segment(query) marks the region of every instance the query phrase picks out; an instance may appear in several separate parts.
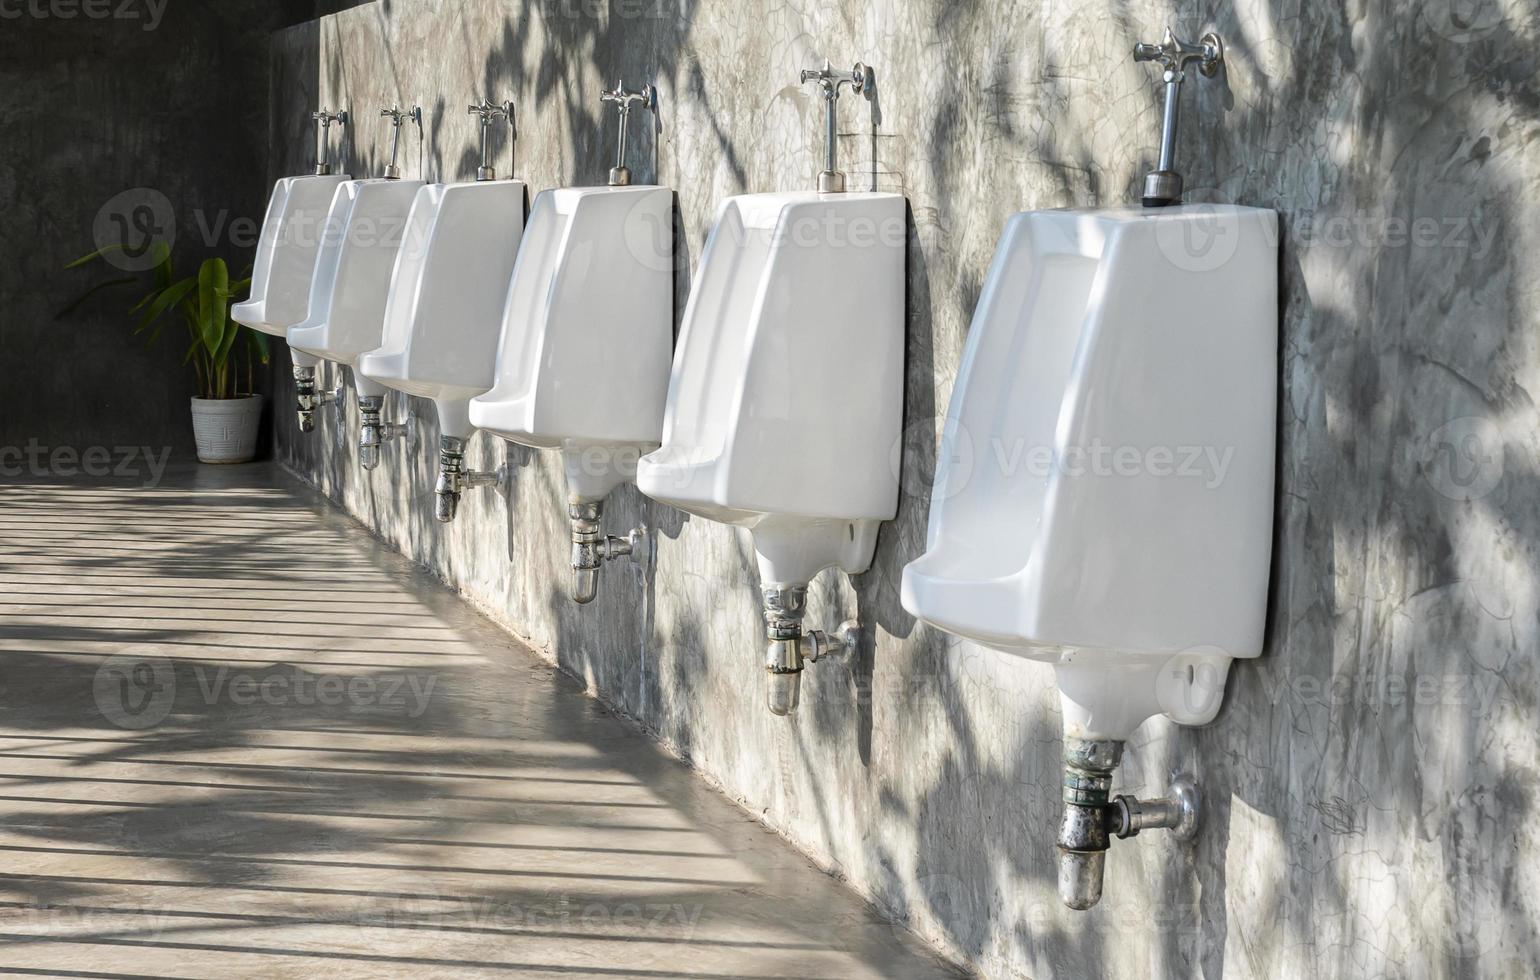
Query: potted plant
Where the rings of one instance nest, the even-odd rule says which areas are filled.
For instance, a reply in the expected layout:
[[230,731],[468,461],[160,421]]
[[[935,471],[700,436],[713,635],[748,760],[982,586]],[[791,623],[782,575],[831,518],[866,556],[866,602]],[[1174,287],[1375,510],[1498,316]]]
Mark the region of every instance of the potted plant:
[[[218,257],[205,260],[195,275],[179,279],[174,272],[170,247],[158,240],[152,243],[154,265],[148,270],[154,286],[127,313],[136,320],[132,331],[152,343],[160,336],[167,314],[181,318],[190,342],[182,363],[193,365],[198,395],[190,400],[198,460],[208,463],[235,463],[248,461],[254,457],[262,410],[262,396],[254,392],[254,364],[270,362],[267,336],[237,323],[229,316],[234,295],[249,286],[250,278],[230,282],[227,263]],[[62,318],[99,290],[142,282],[137,276],[122,276],[96,284],[58,314]],[[70,262],[65,268],[77,268],[107,257],[122,246],[109,246]]]

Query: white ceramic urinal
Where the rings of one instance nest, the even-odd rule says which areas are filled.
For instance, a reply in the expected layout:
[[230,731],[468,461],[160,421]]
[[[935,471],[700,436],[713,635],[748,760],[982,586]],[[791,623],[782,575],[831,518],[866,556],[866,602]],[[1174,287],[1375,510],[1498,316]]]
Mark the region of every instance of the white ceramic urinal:
[[468,418],[469,399],[491,388],[503,306],[522,231],[525,187],[521,181],[503,180],[469,183],[425,185],[418,191],[407,222],[406,241],[414,243],[397,254],[386,305],[380,346],[358,357],[359,373],[390,388],[435,401],[443,436],[466,439],[475,431]]
[[1182,204],[1182,177],[1173,169],[1177,97],[1188,64],[1210,77],[1221,67],[1223,46],[1212,33],[1189,45],[1168,32],[1160,45],[1138,45],[1135,58],[1163,63],[1168,101],[1159,167],[1144,181],[1143,207],[1025,213],[1007,223],[969,332],[938,456],[926,552],[904,572],[900,596],[906,609],[929,624],[995,649],[1054,664],[1062,697],[1064,736],[1064,816],[1058,837],[1060,897],[1072,908],[1088,909],[1099,901],[1109,840],[1163,827],[1185,840],[1197,829],[1197,785],[1182,775],[1164,800],[1109,795],[1124,743],[1145,720],[1160,713],[1183,725],[1206,725],[1219,712],[1230,663],[1262,652],[1272,539],[1278,342],[1277,219],[1273,211],[1238,206]]
[[[403,246],[411,205],[424,182],[393,179],[346,181],[337,190],[328,221],[332,227],[317,264],[307,318],[287,331],[290,348],[310,357],[354,367],[359,356],[380,346],[383,336],[385,309],[396,258]],[[386,388],[354,371],[364,429],[359,451],[366,470],[377,464],[382,426],[379,417]],[[306,420],[318,403],[314,368],[295,367],[296,382],[300,392],[301,429],[308,432],[314,425]]]
[[839,227],[904,227],[904,198],[894,193],[790,193],[735,196],[722,204],[689,300],[671,378],[662,448],[640,461],[639,485],[647,495],[697,515],[752,529],[764,587],[804,585],[822,569],[837,565],[853,575],[870,566],[878,525],[896,514],[898,478],[890,458],[902,428],[904,236],[853,248],[820,234]]
[[[440,426],[440,476],[437,491],[438,520],[451,522],[468,477],[463,468],[465,442],[474,432],[468,411],[471,398],[491,388],[504,304],[523,229],[525,186],[520,180],[495,180],[484,155],[480,181],[467,183],[429,184],[419,189],[409,214],[404,247],[398,252],[392,276],[380,346],[357,358],[358,373],[389,388],[434,401]],[[505,111],[486,105],[471,108],[481,112],[484,130],[491,118],[505,118]]]
[[[638,485],[648,496],[700,516],[749,529],[757,555],[770,637],[771,709],[784,714],[795,708],[807,583],[823,569],[836,565],[852,575],[866,570],[874,553],[878,525],[896,514],[898,483],[891,456],[900,436],[903,396],[905,201],[901,195],[881,193],[783,193],[729,197],[721,207],[688,303],[670,384],[662,447],[639,463]],[[838,239],[837,228],[888,229],[860,247]]]
[[[351,179],[347,174],[286,177],[276,182],[260,234],[249,299],[233,306],[230,315],[237,322],[267,334],[284,337],[289,327],[306,319],[315,267],[327,234],[330,205],[339,185]],[[316,359],[300,356],[310,367],[315,367]]]
[[[1063,699],[1067,791],[1060,887],[1070,907],[1087,908],[1097,901],[1109,829],[1139,830],[1127,808],[1147,805],[1126,796],[1110,803],[1106,792],[1125,741],[1146,718],[1161,713],[1186,726],[1207,724],[1219,709],[1231,660],[1261,655],[1268,587],[1274,479],[1277,338],[1276,215],[1266,210],[1227,205],[1019,214],[1007,225],[971,327],[939,454],[926,553],[906,568],[901,589],[903,606],[924,621],[990,647],[1054,664]],[[1166,800],[1172,822],[1192,807]]]
[[[325,404],[342,405],[344,392],[339,374],[334,391],[317,393],[316,359],[353,367],[359,355],[380,346],[383,331],[384,309],[396,256],[402,246],[410,208],[423,180],[402,180],[396,162],[403,122],[421,123],[420,107],[381,109],[381,116],[391,118],[394,135],[390,159],[381,178],[345,181],[337,187],[328,214],[325,234],[312,278],[306,318],[288,329],[286,338],[296,358],[294,371],[301,431],[314,430],[314,409]],[[366,470],[378,463],[381,432],[403,428],[383,425],[379,419],[386,388],[355,373],[363,431],[359,454]]]
[[[788,715],[797,705],[804,662],[820,659],[831,641],[849,647],[851,634],[832,640],[821,632],[803,634],[807,584],[823,569],[836,566],[854,575],[870,567],[879,525],[897,514],[898,474],[892,460],[903,422],[905,198],[893,193],[845,193],[831,144],[817,192],[754,194],[728,198],[720,207],[689,298],[670,381],[662,447],[639,462],[637,486],[648,496],[693,514],[748,529],[757,555],[767,636],[767,700],[771,712]],[[831,135],[838,93],[843,85],[872,97],[872,71],[859,63],[851,73],[836,73],[827,65],[802,77],[818,81],[824,92]]]
[[[573,536],[574,600],[587,603],[595,597],[602,562],[619,556],[639,557],[646,532],[641,528],[622,538],[603,534],[602,502],[616,486],[634,479],[638,456],[660,445],[673,344],[673,237],[672,192],[664,186],[630,186],[623,163],[611,171],[611,186],[547,190],[535,198],[507,297],[492,389],[470,401],[470,422],[477,427],[525,446],[562,450]],[[620,86],[604,98],[619,102],[625,115],[633,101],[650,109],[656,105],[651,86],[631,93]]]
[[324,108],[310,115],[316,124],[317,158],[314,175],[281,178],[275,183],[259,237],[249,299],[232,307],[231,314],[235,322],[274,336],[284,337],[288,327],[306,318],[312,280],[328,226],[327,217],[337,186],[351,178],[346,174],[333,174],[328,159],[328,133],[333,124],[346,125],[349,121],[348,111],[333,113]]
[[[1009,221],[968,335],[939,455],[926,553],[905,569],[903,605],[925,621],[991,647],[1059,664],[1070,734],[1080,738],[1125,740],[1148,716],[1163,712],[1186,724],[1205,724],[1218,709],[1230,660],[1260,655],[1269,569],[1273,484],[1276,356],[1276,217],[1272,211],[1228,206],[1180,206],[1168,208],[1025,213]],[[1224,258],[1189,260],[1193,243],[1206,241]]]

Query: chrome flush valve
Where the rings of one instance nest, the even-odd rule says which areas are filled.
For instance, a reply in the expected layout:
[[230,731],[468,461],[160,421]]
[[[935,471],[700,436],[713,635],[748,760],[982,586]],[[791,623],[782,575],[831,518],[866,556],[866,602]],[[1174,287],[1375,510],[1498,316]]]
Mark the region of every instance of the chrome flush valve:
[[858,61],[850,72],[836,72],[827,60],[821,69],[803,69],[800,74],[801,82],[817,81],[822,91],[826,110],[826,144],[825,169],[819,173],[817,189],[821,193],[840,193],[846,190],[846,175],[837,169],[837,104],[841,87],[848,85],[853,92],[863,94],[870,102],[876,95],[874,70]]
[[1158,169],[1146,175],[1141,201],[1145,207],[1163,207],[1182,203],[1183,179],[1174,169],[1174,156],[1177,142],[1181,85],[1188,65],[1197,61],[1200,74],[1205,77],[1215,77],[1223,63],[1223,45],[1218,35],[1212,32],[1204,34],[1197,45],[1179,40],[1168,26],[1160,44],[1137,43],[1134,50],[1135,62],[1156,61],[1164,68],[1165,95]]
[[415,431],[413,416],[408,415],[404,422],[382,422],[384,396],[360,396],[358,400],[360,416],[360,429],[359,452],[361,466],[368,472],[377,468],[380,460],[380,449],[383,441],[401,438],[411,442]]
[[345,404],[346,390],[339,372],[333,389],[323,392],[317,391],[316,367],[295,365],[292,372],[296,387],[298,424],[301,432],[310,433],[315,430],[314,413],[317,408],[330,405],[340,409]]
[[608,182],[610,186],[622,186],[631,184],[631,174],[625,164],[628,130],[628,119],[633,107],[639,106],[655,114],[658,108],[657,90],[650,84],[645,84],[640,90],[634,91],[625,89],[623,80],[618,80],[614,90],[602,92],[600,98],[601,103],[616,104],[619,108],[618,140],[615,166],[610,170]]
[[572,534],[571,562],[574,574],[572,597],[576,603],[585,604],[591,602],[597,594],[599,572],[605,562],[625,558],[643,564],[650,554],[651,540],[648,529],[644,526],[634,528],[624,537],[605,535],[602,526],[603,502],[569,498],[569,516]]
[[417,124],[420,141],[422,134],[422,111],[420,106],[413,105],[409,110],[403,110],[396,106],[380,109],[380,117],[390,117],[392,124],[392,139],[389,164],[385,166],[382,177],[388,180],[400,180],[401,172],[397,162],[403,121],[408,119]]
[[807,586],[803,585],[762,586],[762,603],[767,639],[765,666],[767,673],[767,705],[771,713],[780,716],[791,715],[799,706],[801,673],[806,665],[830,657],[843,658],[854,654],[859,642],[861,626],[854,620],[846,621],[832,634],[819,630],[804,633],[802,624],[806,611]]
[[[489,131],[493,123],[501,119],[507,119],[512,132],[514,121],[514,107],[512,101],[507,101],[498,106],[485,99],[479,104],[468,105],[468,114],[480,116],[480,157],[481,163],[475,179],[479,182],[496,180],[495,168],[491,165],[489,153]],[[511,136],[510,141],[510,173],[513,165],[513,140]]]
[[331,113],[324,107],[318,112],[312,113],[312,118],[317,124],[317,147],[315,173],[318,176],[330,175],[333,171],[329,162],[328,130],[332,124],[346,125],[349,120],[349,113],[345,110],[340,110],[336,113]]
[[509,474],[506,462],[493,471],[467,471],[464,466],[465,439],[449,436],[440,436],[440,470],[435,489],[436,497],[435,518],[442,523],[449,523],[455,519],[460,498],[464,491],[478,487],[502,485]]
[[1095,906],[1102,896],[1105,859],[1112,836],[1125,840],[1149,829],[1169,829],[1180,841],[1189,841],[1195,836],[1200,814],[1200,795],[1192,778],[1180,775],[1174,778],[1167,798],[1143,800],[1128,795],[1110,796],[1112,774],[1121,760],[1124,742],[1108,739],[1086,739],[1065,735],[1064,746],[1063,813],[1058,839],[1058,883],[1061,899],[1070,909],[1087,910]]

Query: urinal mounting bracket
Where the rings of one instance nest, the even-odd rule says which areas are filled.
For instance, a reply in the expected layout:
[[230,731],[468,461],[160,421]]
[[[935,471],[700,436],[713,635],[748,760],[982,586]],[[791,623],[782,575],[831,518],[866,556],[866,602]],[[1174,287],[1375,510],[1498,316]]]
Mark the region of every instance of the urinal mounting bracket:
[[1142,195],[1142,204],[1147,207],[1163,207],[1182,203],[1183,179],[1175,169],[1175,152],[1177,143],[1181,87],[1189,64],[1196,62],[1202,77],[1215,77],[1223,65],[1223,44],[1218,35],[1212,32],[1204,34],[1196,44],[1179,40],[1169,26],[1159,44],[1137,43],[1133,54],[1136,62],[1158,62],[1163,69],[1165,89],[1159,162],[1157,169],[1146,175]]
[[619,109],[619,115],[616,163],[609,173],[608,182],[610,186],[625,186],[631,183],[631,173],[625,165],[629,116],[633,108],[639,106],[656,116],[658,109],[658,99],[656,87],[647,83],[639,90],[626,90],[623,79],[618,79],[614,90],[601,92],[600,98],[601,104],[616,104]]
[[421,106],[413,105],[409,110],[403,110],[398,106],[380,109],[380,117],[390,117],[392,124],[392,139],[389,164],[385,166],[382,176],[389,180],[398,180],[401,176],[401,171],[397,163],[403,121],[410,120],[417,125],[420,148],[423,140],[422,111]]
[[852,92],[862,94],[869,101],[875,98],[876,92],[875,74],[872,68],[858,61],[850,72],[836,71],[827,59],[821,69],[803,69],[800,74],[801,83],[815,81],[819,84],[825,101],[826,121],[826,138],[825,169],[819,173],[817,186],[819,193],[840,193],[846,190],[846,175],[837,169],[837,104],[842,86],[849,86]]
[[350,118],[347,110],[340,110],[333,114],[325,107],[310,115],[317,125],[316,140],[316,155],[315,176],[327,176],[333,172],[329,159],[328,132],[332,124],[346,125]]
[[404,439],[410,447],[414,440],[416,429],[416,417],[409,413],[402,422],[382,422],[384,396],[369,396],[359,395],[358,402],[360,417],[360,434],[359,443],[360,465],[367,471],[372,471],[378,466],[381,443],[388,440]]
[[330,406],[339,410],[346,404],[346,389],[339,370],[333,389],[318,392],[316,379],[317,369],[313,366],[296,366],[291,371],[295,382],[298,423],[301,432],[308,433],[315,431],[314,412],[319,408]]
[[506,119],[510,127],[510,175],[514,164],[514,144],[516,133],[514,106],[512,100],[497,104],[485,99],[479,104],[469,104],[468,114],[479,116],[480,130],[480,165],[477,171],[476,180],[481,182],[496,180],[496,173],[490,162],[489,134],[491,126],[500,119]]

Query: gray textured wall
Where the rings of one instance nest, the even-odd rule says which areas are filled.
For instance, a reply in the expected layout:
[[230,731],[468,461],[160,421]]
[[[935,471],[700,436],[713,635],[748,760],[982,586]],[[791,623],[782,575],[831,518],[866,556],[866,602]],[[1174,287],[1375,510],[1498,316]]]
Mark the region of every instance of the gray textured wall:
[[[286,100],[275,169],[304,163],[303,133],[286,120],[315,101],[350,101],[364,119],[377,104],[417,99],[429,109],[429,177],[466,180],[475,166],[467,100],[514,98],[522,116],[516,173],[535,188],[602,181],[611,134],[595,99],[601,83],[651,78],[663,92],[657,179],[677,189],[682,233],[681,306],[717,200],[730,193],[809,186],[820,141],[819,104],[795,73],[824,59],[874,64],[883,90],[881,137],[843,147],[911,201],[907,421],[915,427],[899,517],[883,529],[875,567],[853,581],[827,572],[816,584],[811,622],[831,625],[857,613],[877,634],[853,668],[823,664],[809,671],[802,714],[789,723],[762,711],[756,574],[745,538],[623,492],[610,506],[612,528],[644,520],[663,531],[654,572],[610,570],[598,603],[582,609],[566,601],[566,533],[558,459],[478,436],[472,461],[514,465],[509,491],[474,491],[449,529],[432,523],[432,440],[365,475],[331,426],[304,438],[280,415],[280,455],[352,512],[630,714],[830,869],[951,954],[996,977],[1528,977],[1540,960],[1537,679],[1540,573],[1535,385],[1540,382],[1540,137],[1535,5],[1471,0],[1193,3],[1045,2],[616,3],[383,0],[278,36],[275,83]],[[1182,159],[1195,196],[1278,209],[1284,225],[1278,514],[1267,656],[1232,670],[1225,711],[1204,731],[1147,723],[1120,772],[1120,786],[1152,793],[1174,766],[1197,771],[1210,803],[1207,826],[1191,851],[1152,835],[1113,850],[1105,902],[1089,915],[1063,911],[1055,895],[1052,839],[1058,814],[1059,712],[1050,669],[956,642],[915,622],[898,604],[900,571],[923,547],[934,418],[944,412],[972,310],[999,230],[1015,210],[1128,202],[1153,152],[1159,120],[1156,76],[1128,53],[1169,21],[1183,32],[1217,29],[1229,44],[1228,84],[1190,82]],[[359,130],[357,160],[377,164],[384,127]]]
[[146,225],[131,224],[128,243],[139,243],[147,226],[158,236],[174,227],[178,270],[191,275],[204,258],[215,253],[241,268],[254,256],[252,234],[234,223],[261,220],[269,139],[267,38],[272,30],[316,11],[314,0],[114,0],[105,4],[6,2],[0,15],[0,188],[8,231],[0,242],[0,447],[25,447],[31,439],[49,447],[144,445],[190,453],[192,375],[180,365],[187,342],[175,324],[154,348],[131,336],[125,311],[144,291],[130,287],[99,295],[61,322],[53,316],[92,282],[128,273],[104,264],[90,270],[64,271],[63,264],[98,247],[96,225],[103,212],[132,218],[135,207],[161,195],[165,204]]

